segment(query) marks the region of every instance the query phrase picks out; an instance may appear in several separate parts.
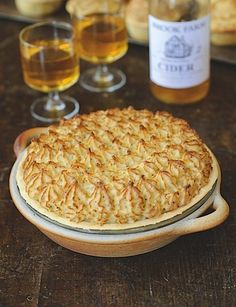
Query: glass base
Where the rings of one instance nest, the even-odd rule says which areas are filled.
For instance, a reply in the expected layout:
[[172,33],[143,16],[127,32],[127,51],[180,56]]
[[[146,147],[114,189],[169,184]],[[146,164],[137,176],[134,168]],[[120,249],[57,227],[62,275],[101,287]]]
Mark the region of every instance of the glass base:
[[120,88],[125,85],[126,81],[126,77],[124,73],[118,69],[110,68],[103,74],[97,69],[99,68],[92,68],[83,73],[80,77],[79,82],[80,85],[87,90],[93,92],[112,92],[119,89]]
[[80,106],[78,102],[73,98],[68,96],[63,96],[63,94],[60,98],[61,104],[57,106],[52,109],[48,108],[48,103],[50,98],[48,96],[46,97],[39,98],[32,103],[31,108],[31,115],[36,119],[43,122],[51,123],[60,121],[62,118],[67,119],[68,119],[74,116],[79,112]]

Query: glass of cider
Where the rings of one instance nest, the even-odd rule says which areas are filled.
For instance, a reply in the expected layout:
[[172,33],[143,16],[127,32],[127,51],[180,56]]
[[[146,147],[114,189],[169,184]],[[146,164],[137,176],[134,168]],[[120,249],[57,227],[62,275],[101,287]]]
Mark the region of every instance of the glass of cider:
[[72,21],[76,34],[76,43],[80,58],[95,66],[82,73],[79,82],[82,87],[93,92],[112,92],[122,87],[126,82],[126,76],[121,70],[111,67],[108,65],[118,60],[126,54],[128,47],[128,38],[125,23],[125,4],[123,0],[81,0],[77,2],[77,6],[72,14]]
[[21,31],[19,36],[22,67],[24,80],[27,85],[34,89],[49,94],[46,96],[35,100],[31,106],[31,113],[34,118],[40,121],[49,123],[58,121],[63,118],[70,118],[77,114],[79,110],[79,104],[74,98],[64,95],[59,95],[59,92],[63,91],[69,88],[79,80],[79,64],[78,53],[75,47],[75,37],[73,27],[67,22],[48,21],[31,25],[26,27]]

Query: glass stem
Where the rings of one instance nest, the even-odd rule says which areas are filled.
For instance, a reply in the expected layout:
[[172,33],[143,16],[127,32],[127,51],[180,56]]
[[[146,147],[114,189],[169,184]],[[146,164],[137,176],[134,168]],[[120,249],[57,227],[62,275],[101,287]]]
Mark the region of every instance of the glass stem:
[[58,92],[56,91],[52,91],[54,92],[50,92],[48,96],[48,99],[45,105],[45,110],[51,112],[57,112],[61,111],[65,109],[65,104],[61,99]]
[[113,80],[113,76],[111,72],[109,70],[106,64],[99,64],[96,69],[96,71],[93,78],[95,82],[104,84],[105,83],[109,83]]

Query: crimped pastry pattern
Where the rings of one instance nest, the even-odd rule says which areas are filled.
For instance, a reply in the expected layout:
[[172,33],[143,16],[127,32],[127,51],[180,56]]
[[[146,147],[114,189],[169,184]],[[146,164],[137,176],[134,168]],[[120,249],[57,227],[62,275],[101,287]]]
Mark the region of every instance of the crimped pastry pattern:
[[61,122],[59,126],[50,126],[47,133],[32,141],[23,160],[19,169],[21,181],[17,183],[27,196],[27,198],[38,204],[49,212],[75,223],[87,222],[94,225],[115,224],[123,225],[158,217],[165,213],[186,205],[191,201],[208,182],[212,169],[212,158],[205,146],[195,131],[191,129],[186,121],[176,118],[165,112],[158,112],[154,114],[146,110],[135,110],[130,107],[122,110],[113,109],[82,115],[70,120]]

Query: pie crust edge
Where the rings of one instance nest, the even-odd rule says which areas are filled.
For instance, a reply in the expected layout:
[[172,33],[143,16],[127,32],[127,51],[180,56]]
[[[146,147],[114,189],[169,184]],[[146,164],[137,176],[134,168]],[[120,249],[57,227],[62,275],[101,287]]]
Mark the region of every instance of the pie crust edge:
[[42,207],[37,201],[31,199],[26,192],[24,182],[23,180],[22,165],[27,155],[27,150],[25,150],[21,156],[17,169],[16,178],[17,185],[19,189],[20,194],[29,206],[38,212],[42,215],[48,218],[54,222],[61,224],[61,226],[68,226],[75,229],[100,231],[103,230],[126,230],[140,227],[151,226],[155,226],[155,225],[173,218],[174,217],[182,214],[197,203],[210,191],[217,180],[218,176],[218,165],[217,161],[215,157],[208,147],[204,144],[210,155],[212,159],[212,170],[210,175],[208,184],[201,188],[200,192],[187,204],[183,206],[169,212],[164,213],[160,216],[155,218],[151,218],[144,220],[138,221],[128,224],[104,224],[102,225],[85,222],[81,222],[79,223],[70,221],[67,219],[59,216],[52,212],[50,212]]

